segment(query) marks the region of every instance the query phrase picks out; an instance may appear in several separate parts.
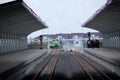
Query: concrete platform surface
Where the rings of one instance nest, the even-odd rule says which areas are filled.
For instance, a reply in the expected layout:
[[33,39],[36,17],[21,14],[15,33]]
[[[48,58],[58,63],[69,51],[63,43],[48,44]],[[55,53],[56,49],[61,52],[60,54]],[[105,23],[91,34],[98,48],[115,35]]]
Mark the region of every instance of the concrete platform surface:
[[7,55],[1,56],[0,57],[0,73],[4,72],[5,71],[18,65],[23,62],[28,60],[32,60],[43,55],[44,54],[48,52],[48,50],[46,49],[42,50],[38,49],[31,49],[29,50],[25,50],[17,52],[12,53]]
[[120,49],[110,48],[92,48],[94,49],[90,48],[85,48],[83,49],[94,53],[95,53],[99,55],[104,56],[108,58],[115,59],[120,59]]
[[83,50],[94,54],[95,55],[100,56],[98,57],[109,59],[115,61],[120,62],[120,49],[110,48],[84,48]]

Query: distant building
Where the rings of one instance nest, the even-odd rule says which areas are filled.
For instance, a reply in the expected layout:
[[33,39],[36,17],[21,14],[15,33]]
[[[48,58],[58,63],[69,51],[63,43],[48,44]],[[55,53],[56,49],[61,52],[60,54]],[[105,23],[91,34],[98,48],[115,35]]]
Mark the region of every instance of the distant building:
[[[62,44],[63,45],[74,46],[72,45],[77,46],[87,47],[86,46],[86,45],[88,38],[88,33],[69,33],[71,34],[65,33],[62,33],[58,34],[44,34],[43,37],[43,42],[45,43],[49,41],[54,39],[58,39],[61,40]],[[94,39],[96,39],[100,41],[101,42],[102,42],[103,36],[101,33],[97,32],[91,32],[91,40]],[[32,40],[30,41],[34,41],[30,43],[39,43],[40,41],[39,42],[39,37],[37,37]]]
[[[87,39],[88,38],[87,33],[69,33],[71,34],[65,33],[61,33],[59,34],[47,34],[43,35],[44,39],[72,39],[76,38],[81,39]],[[91,32],[91,39],[102,39],[103,37],[103,35],[101,33],[97,32]],[[39,40],[39,37],[34,38],[37,39]]]

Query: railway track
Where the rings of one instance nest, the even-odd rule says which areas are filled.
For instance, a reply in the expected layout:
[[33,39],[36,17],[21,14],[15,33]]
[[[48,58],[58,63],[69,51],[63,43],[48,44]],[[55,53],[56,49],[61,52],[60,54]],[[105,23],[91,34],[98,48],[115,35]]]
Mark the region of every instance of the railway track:
[[[40,68],[36,74],[32,79],[33,80],[44,80],[45,77],[47,80],[53,80],[54,75],[57,63],[60,55],[60,51],[58,51],[56,52],[48,59],[46,63],[44,63],[42,68]],[[45,73],[47,75],[48,76],[44,77]]]
[[[61,52],[61,50],[57,50],[51,55],[52,56],[48,58],[46,62],[42,64],[42,66],[37,69],[37,71],[35,75],[30,79],[28,80],[115,80],[114,78],[112,78],[105,73],[101,71],[101,68],[99,71],[99,67],[96,67],[96,63],[92,62],[90,60],[79,53],[69,52]],[[119,78],[116,79],[117,80],[119,80]],[[25,79],[23,80],[27,80],[29,79]],[[92,64],[94,63],[94,65]]]
[[[14,75],[9,79],[5,79],[8,80],[118,80],[120,79],[119,77],[115,78],[111,78],[111,76],[107,74],[103,71],[100,68],[99,63],[97,66],[97,63],[92,62],[90,59],[79,53],[73,52],[66,52],[59,49],[55,49],[48,55],[50,56],[46,57],[43,61],[40,62],[39,59],[37,64],[33,63],[29,65],[28,65],[18,72],[14,73],[15,74],[17,75],[15,79]],[[34,65],[34,66],[31,70],[27,70],[29,69],[30,66]],[[28,71],[29,75],[23,76],[24,73],[25,75],[27,71]],[[107,69],[103,67],[103,70]],[[31,74],[32,72],[32,76]]]
[[[88,80],[115,80],[115,79],[116,78],[112,78],[105,73],[100,70],[94,65],[93,64],[93,63],[88,60],[90,59],[86,59],[88,58],[82,56],[82,55],[74,53],[75,52],[70,52],[70,53],[73,57],[75,61],[79,64],[82,69],[83,69],[84,73],[86,73],[87,77],[88,75]],[[119,80],[120,78],[117,78],[116,80]]]

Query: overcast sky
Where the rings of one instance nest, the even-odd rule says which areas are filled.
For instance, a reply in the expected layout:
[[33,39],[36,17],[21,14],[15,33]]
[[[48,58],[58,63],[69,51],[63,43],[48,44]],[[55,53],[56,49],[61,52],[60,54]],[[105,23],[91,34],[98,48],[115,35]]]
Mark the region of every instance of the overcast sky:
[[14,0],[0,0],[0,4],[12,1],[16,1]]
[[[81,27],[81,23],[82,24],[87,21],[90,16],[91,16],[100,8],[105,4],[107,0],[24,0],[24,2],[26,2],[29,7],[33,9],[33,10],[42,20],[43,21],[44,21],[49,28],[42,30],[41,30],[34,32],[30,35],[27,37],[35,37],[42,34],[48,34],[65,33],[69,33],[86,32],[90,32],[88,31],[94,32],[95,30],[84,28]],[[13,0],[0,0],[0,2],[11,1]]]
[[95,30],[88,29],[80,27],[82,26],[80,25],[87,21],[90,16],[91,16],[100,8],[106,3],[106,0],[24,0],[40,17],[48,26],[50,28],[38,31],[35,32],[28,36],[30,37],[39,36],[37,35],[43,34],[47,34],[64,33],[68,33],[85,32],[92,31],[94,32]]

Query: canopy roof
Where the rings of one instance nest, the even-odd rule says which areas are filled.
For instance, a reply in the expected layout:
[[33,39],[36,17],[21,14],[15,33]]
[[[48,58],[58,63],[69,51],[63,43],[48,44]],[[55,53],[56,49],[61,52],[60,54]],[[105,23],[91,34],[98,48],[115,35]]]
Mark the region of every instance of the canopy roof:
[[39,30],[44,28],[48,28],[47,27],[43,21],[42,21],[38,15],[34,13],[34,11],[30,8],[21,0],[15,0],[17,1],[7,2],[9,3],[0,4],[0,31],[5,32],[10,32],[20,34],[27,35],[34,31]]
[[120,0],[113,0],[111,4],[108,3],[112,0],[108,0],[108,2],[104,5],[107,6],[103,9],[101,9],[100,13],[95,15],[95,16],[91,18],[93,19],[89,19],[85,24],[83,24],[84,27],[88,27],[89,28],[95,29],[103,33],[108,33],[116,31],[119,31],[120,29]]

